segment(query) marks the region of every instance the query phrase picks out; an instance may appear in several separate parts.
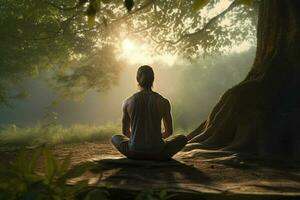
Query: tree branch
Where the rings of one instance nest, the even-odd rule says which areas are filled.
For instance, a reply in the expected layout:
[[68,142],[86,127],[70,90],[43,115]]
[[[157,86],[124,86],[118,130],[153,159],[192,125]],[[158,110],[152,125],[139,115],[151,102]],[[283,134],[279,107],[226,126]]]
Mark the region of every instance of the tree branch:
[[38,37],[25,38],[19,37],[13,34],[9,35],[9,37],[20,40],[26,40],[37,41],[53,39],[58,37],[64,34],[65,29],[66,29],[75,18],[79,12],[75,12],[72,16],[61,22],[59,23],[61,23],[58,29],[52,34],[48,33],[50,34],[48,36]]
[[143,28],[140,28],[140,29],[129,32],[129,34],[134,34],[143,32],[154,27],[158,25],[157,23],[154,23],[150,25]]
[[[219,19],[223,17],[227,13],[239,4],[236,3],[236,1],[233,1],[227,8],[220,13],[213,17],[201,28],[192,33],[188,33],[184,34],[176,40],[175,41],[171,40],[167,40],[155,41],[155,40],[153,41],[160,44],[164,43],[168,43],[173,45],[177,44],[184,39],[189,37],[203,33],[206,30]],[[189,28],[185,29],[188,30]]]
[[69,11],[74,10],[78,8],[84,4],[78,3],[74,6],[70,7],[66,7],[60,6],[51,1],[44,0],[43,2],[53,7],[62,11]]
[[119,18],[112,21],[112,23],[120,21],[128,18],[137,13],[150,6],[153,4],[154,4],[155,0],[150,0],[148,1],[142,5],[140,5],[142,6],[138,8]]

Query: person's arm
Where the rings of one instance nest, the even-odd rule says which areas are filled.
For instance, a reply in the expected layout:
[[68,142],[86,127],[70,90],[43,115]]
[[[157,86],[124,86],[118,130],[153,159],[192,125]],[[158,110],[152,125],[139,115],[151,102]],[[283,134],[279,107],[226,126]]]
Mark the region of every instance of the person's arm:
[[172,135],[173,131],[173,124],[171,112],[171,106],[168,100],[166,100],[166,111],[163,116],[163,122],[165,130],[162,134],[162,137],[165,138],[170,137],[168,136]]
[[126,100],[123,104],[122,108],[123,112],[122,121],[122,133],[129,138],[131,134],[130,129],[130,119],[127,109],[127,104]]

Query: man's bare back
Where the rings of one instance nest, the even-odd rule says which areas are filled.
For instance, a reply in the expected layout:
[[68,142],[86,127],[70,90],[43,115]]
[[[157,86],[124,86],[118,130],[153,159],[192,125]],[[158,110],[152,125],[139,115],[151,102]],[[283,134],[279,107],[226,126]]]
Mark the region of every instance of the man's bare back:
[[[173,124],[171,112],[171,106],[169,100],[165,98],[160,95],[156,95],[156,97],[157,107],[164,125],[165,130],[162,134],[162,138],[166,138],[173,134]],[[130,97],[124,101],[122,108],[123,112],[122,122],[123,126],[121,127],[125,128],[122,130],[124,135],[130,137],[130,118],[132,118],[132,114],[134,107],[134,96]],[[151,91],[144,91],[142,92],[149,93],[153,93],[152,89]]]
[[[112,138],[112,144],[124,155],[129,158],[134,159],[168,160],[175,154],[183,148],[187,142],[185,135],[178,135],[170,137],[173,133],[173,124],[171,112],[171,106],[168,100],[152,90],[152,86],[154,78],[154,74],[152,68],[148,66],[141,66],[137,73],[137,80],[141,90],[124,101],[122,108],[123,109],[122,124],[122,131],[123,135],[114,135]],[[163,121],[164,131],[161,131],[161,121]]]

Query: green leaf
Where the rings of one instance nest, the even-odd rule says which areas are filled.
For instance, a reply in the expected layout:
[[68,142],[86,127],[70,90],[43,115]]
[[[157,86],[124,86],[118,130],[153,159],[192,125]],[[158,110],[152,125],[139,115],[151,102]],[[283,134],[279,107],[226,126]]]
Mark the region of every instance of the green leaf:
[[87,0],[79,0],[78,3],[78,5],[83,5],[89,1]]
[[44,180],[44,177],[38,175],[32,174],[26,174],[25,177],[26,181],[32,183],[34,183],[39,182]]
[[0,183],[0,188],[3,189],[7,190],[12,189],[11,186],[11,185],[20,183],[21,182],[22,182],[17,175],[12,172],[7,171],[9,172],[5,174],[6,173],[0,173],[1,180]]
[[29,165],[28,160],[29,158],[28,153],[25,148],[21,148],[16,158],[15,162],[14,162],[12,167],[15,173],[21,178],[23,178],[25,174],[29,173]]
[[44,154],[45,158],[44,162],[45,168],[45,175],[48,182],[49,183],[51,183],[53,178],[54,178],[55,174],[57,170],[57,162],[54,157],[52,153],[48,150],[50,149],[44,149]]
[[89,16],[95,16],[96,14],[99,10],[99,2],[96,0],[90,0],[90,2],[86,11],[86,14]]
[[91,29],[95,24],[95,15],[88,15],[88,25]]
[[70,167],[71,161],[71,153],[65,158],[64,159],[62,162],[60,166],[60,170],[59,172],[61,175],[65,173],[68,169]]
[[252,6],[253,2],[253,0],[236,0],[237,4],[245,5],[250,6]]
[[209,0],[194,0],[193,7],[193,11],[197,11],[201,9],[206,6],[209,2]]
[[69,170],[62,176],[57,180],[60,183],[64,183],[69,179],[77,177],[81,175],[92,168],[94,165],[94,163],[90,162],[85,162],[87,163],[83,163],[75,166]]
[[32,155],[31,159],[29,159],[28,164],[28,171],[31,173],[33,173],[35,169],[37,162],[37,160],[41,157],[43,149],[42,151],[42,148],[38,148],[36,149],[35,149]]
[[124,6],[125,6],[128,12],[130,12],[132,9],[134,5],[134,1],[132,0],[125,0],[124,2]]
[[86,11],[86,12],[88,19],[88,24],[91,29],[95,24],[96,13],[99,11],[99,2],[95,0],[90,0],[90,2]]

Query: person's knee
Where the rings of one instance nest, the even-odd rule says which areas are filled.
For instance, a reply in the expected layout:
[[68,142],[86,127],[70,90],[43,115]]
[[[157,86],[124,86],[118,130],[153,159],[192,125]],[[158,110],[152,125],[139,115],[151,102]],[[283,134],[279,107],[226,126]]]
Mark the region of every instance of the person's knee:
[[184,135],[179,135],[175,138],[178,140],[183,144],[185,144],[183,145],[187,144],[188,140],[186,136]]
[[120,144],[129,140],[130,139],[125,136],[120,134],[116,134],[112,136],[111,139],[111,143],[115,145],[116,147],[116,145],[120,145]]
[[117,135],[115,133],[113,136],[112,134],[111,141],[113,144],[115,140]]
[[119,143],[117,142],[120,141],[120,135],[116,134],[114,134],[111,138],[111,143],[115,145]]

